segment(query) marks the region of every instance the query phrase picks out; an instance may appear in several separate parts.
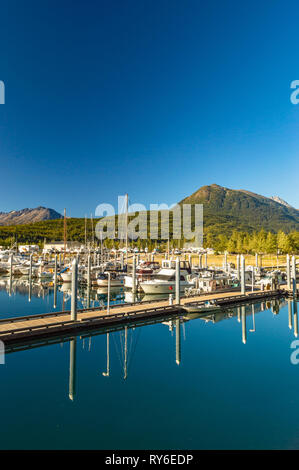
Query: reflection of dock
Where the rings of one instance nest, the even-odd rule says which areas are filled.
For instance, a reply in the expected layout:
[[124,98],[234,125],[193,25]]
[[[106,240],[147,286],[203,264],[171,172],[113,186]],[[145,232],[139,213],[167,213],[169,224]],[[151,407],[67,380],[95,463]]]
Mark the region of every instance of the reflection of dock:
[[36,338],[49,337],[53,335],[72,333],[75,334],[81,330],[97,328],[105,326],[128,323],[152,318],[156,318],[167,315],[178,315],[184,312],[184,303],[197,302],[201,302],[207,300],[216,300],[222,307],[231,306],[237,304],[281,295],[282,291],[259,291],[241,295],[238,293],[217,294],[203,295],[191,298],[181,298],[181,305],[169,305],[169,301],[156,301],[126,305],[116,305],[110,306],[110,312],[108,315],[105,308],[78,310],[77,320],[72,320],[69,312],[58,312],[0,320],[0,339],[7,343],[13,343],[34,337]]
[[[88,352],[91,348],[92,337],[105,334],[107,338],[106,349],[106,370],[101,374],[105,377],[110,377],[110,351],[109,347],[111,334],[115,345],[115,333],[118,332],[122,335],[122,340],[120,346],[122,350],[122,355],[116,350],[118,357],[121,361],[123,379],[127,379],[130,362],[130,356],[135,353],[139,335],[137,334],[135,340],[135,345],[131,338],[136,327],[140,334],[142,326],[161,323],[171,326],[171,334],[174,338],[173,345],[175,348],[174,358],[177,365],[181,365],[182,345],[181,336],[183,332],[183,340],[186,341],[185,330],[185,313],[181,306],[181,315],[175,315],[170,311],[168,316],[146,317],[142,320],[137,320],[125,324],[116,323],[106,327],[103,326],[92,330],[87,326],[85,331],[80,332],[80,337],[73,334],[64,334],[48,337],[39,338],[35,336],[31,337],[26,337],[16,343],[8,343],[5,347],[5,354],[51,345],[69,342],[68,396],[71,401],[75,400],[77,392],[76,382],[79,371],[78,365],[81,361],[77,361],[77,356],[81,346],[84,350],[84,343],[87,338],[89,342]],[[216,318],[211,315],[203,315],[202,319],[214,323],[226,319],[238,318],[240,322],[240,338],[245,345],[250,334],[256,332],[255,315],[260,312],[271,309],[275,316],[279,312],[280,308],[288,305],[288,312],[286,327],[294,328],[294,335],[298,336],[298,324],[297,305],[296,300],[293,300],[276,297],[269,298],[265,301],[259,301],[256,297],[256,302],[252,303],[253,301],[247,297],[247,303],[241,303],[232,310],[229,308],[223,309],[221,313],[216,313]]]

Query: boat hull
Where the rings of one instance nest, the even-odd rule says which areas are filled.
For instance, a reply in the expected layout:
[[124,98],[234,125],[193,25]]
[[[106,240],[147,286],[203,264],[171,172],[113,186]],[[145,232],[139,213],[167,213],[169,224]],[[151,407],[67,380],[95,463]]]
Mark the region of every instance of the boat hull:
[[70,272],[63,272],[65,273],[60,273],[60,276],[63,282],[71,282],[72,280],[72,273]]
[[[175,283],[161,283],[141,282],[140,285],[141,289],[143,290],[145,294],[171,294],[176,292],[176,288]],[[180,292],[184,293],[184,291],[186,287],[190,287],[189,283],[184,282],[180,284]]]
[[[121,287],[123,284],[122,280],[118,279],[111,279],[110,282],[110,286],[113,287]],[[97,285],[100,287],[108,287],[108,279],[97,279]]]

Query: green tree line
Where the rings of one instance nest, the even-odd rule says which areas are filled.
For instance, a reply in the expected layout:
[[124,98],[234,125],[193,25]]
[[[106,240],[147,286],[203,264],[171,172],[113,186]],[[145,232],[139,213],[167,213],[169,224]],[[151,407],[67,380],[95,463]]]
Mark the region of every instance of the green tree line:
[[234,230],[230,236],[223,234],[216,235],[212,233],[208,232],[204,238],[204,246],[213,248],[216,252],[222,252],[226,251],[230,253],[257,253],[274,254],[299,253],[299,232],[295,231],[288,233],[281,231],[277,233],[268,232],[263,229],[261,231],[250,233]]
[[[224,231],[223,227],[209,226],[204,230],[204,247],[213,248],[216,252],[243,253],[264,253],[275,254],[279,251],[280,254],[291,253],[299,253],[299,231],[294,231],[287,233],[281,230],[276,233],[265,231],[264,229],[254,232],[232,229]],[[8,247],[15,243],[22,244],[37,244],[42,247],[45,241],[50,242],[63,240],[64,232],[64,222],[61,220],[51,220],[15,226],[0,226],[0,245]],[[94,241],[98,244],[100,244],[95,235],[96,220],[87,219],[85,227],[85,220],[80,218],[67,219],[67,241],[77,241],[82,243]],[[158,248],[165,249],[168,244],[168,240],[151,240],[149,238],[146,240],[138,240],[130,241],[130,245],[134,247],[151,249]],[[170,224],[170,248],[182,248],[188,240],[183,239],[179,240],[173,240],[171,226]],[[109,248],[118,248],[124,246],[124,242],[116,239],[112,240],[106,239],[103,244]]]

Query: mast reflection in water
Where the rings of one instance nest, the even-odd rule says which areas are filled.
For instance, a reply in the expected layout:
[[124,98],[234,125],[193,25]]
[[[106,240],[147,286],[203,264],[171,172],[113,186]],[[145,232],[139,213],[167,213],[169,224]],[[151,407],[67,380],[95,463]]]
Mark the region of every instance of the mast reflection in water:
[[[299,369],[290,363],[291,343],[298,335],[298,315],[296,301],[272,299],[266,302],[244,305],[205,316],[185,315],[176,318],[166,317],[147,324],[133,324],[95,331],[85,331],[78,336],[60,337],[7,349],[5,365],[1,366],[0,408],[5,430],[1,431],[0,447],[4,449],[15,448],[35,449],[90,448],[119,449],[146,448],[199,449],[262,448],[297,448],[299,440],[299,399],[296,391],[299,386]],[[12,281],[11,286],[8,279],[0,282],[0,295],[1,317],[40,313],[56,309],[69,306],[69,291],[56,285],[56,294],[53,284],[29,284]],[[105,295],[92,288],[88,291],[80,291],[80,306],[106,304]],[[123,292],[114,293],[113,302],[124,301]]]

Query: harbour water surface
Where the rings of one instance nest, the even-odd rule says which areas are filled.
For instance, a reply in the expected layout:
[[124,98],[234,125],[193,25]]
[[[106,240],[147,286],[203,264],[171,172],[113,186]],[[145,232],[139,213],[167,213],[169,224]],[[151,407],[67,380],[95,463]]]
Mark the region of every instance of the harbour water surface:
[[[299,366],[291,363],[292,345],[297,333],[297,304],[289,300],[276,301],[232,309],[207,318],[188,319],[184,318],[112,332],[103,331],[90,337],[86,335],[71,338],[57,339],[56,344],[42,345],[6,353],[4,365],[0,365],[0,406],[1,414],[0,449],[291,449],[299,447]],[[32,286],[29,303],[26,282],[8,286],[7,281],[0,283],[0,318],[53,311],[54,295],[52,287]],[[56,309],[69,308],[69,294],[57,291]],[[105,296],[92,292],[90,301],[96,306],[106,301]],[[123,293],[113,293],[114,302],[124,301]],[[85,306],[86,298],[80,305]]]

